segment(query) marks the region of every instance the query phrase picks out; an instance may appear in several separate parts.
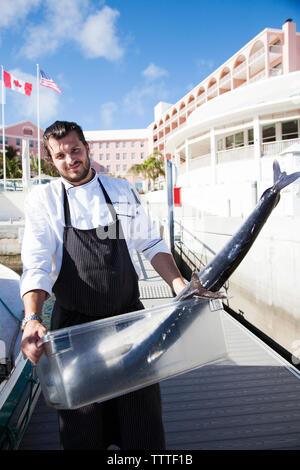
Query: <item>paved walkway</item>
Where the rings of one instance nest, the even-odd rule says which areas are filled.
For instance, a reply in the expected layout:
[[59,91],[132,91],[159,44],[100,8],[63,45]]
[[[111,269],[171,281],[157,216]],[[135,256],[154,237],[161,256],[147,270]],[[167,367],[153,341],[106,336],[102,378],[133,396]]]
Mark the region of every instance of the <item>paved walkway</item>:
[[[204,449],[208,450],[233,449],[300,449],[300,373],[289,365],[268,347],[222,310],[221,314],[224,335],[227,351],[226,357],[216,365],[208,365],[161,382],[163,405],[163,416],[168,450],[183,450]],[[41,394],[20,449],[36,450],[45,449],[59,449],[56,411],[45,404]],[[156,274],[151,265],[142,258],[138,257],[142,272],[140,283],[141,298],[146,308],[170,302],[172,297],[171,290],[161,278]],[[213,334],[209,341],[214,342]]]

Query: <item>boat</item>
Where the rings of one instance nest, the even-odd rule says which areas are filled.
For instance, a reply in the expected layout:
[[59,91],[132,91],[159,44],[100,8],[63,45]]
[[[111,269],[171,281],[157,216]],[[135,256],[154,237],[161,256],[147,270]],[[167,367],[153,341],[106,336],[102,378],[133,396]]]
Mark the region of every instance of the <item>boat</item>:
[[40,388],[32,364],[28,360],[24,358],[20,350],[20,346],[22,334],[20,327],[21,321],[23,317],[23,304],[19,292],[19,274],[0,263],[0,277],[1,281],[0,286],[0,449],[7,450],[17,449],[23,437],[40,392]]

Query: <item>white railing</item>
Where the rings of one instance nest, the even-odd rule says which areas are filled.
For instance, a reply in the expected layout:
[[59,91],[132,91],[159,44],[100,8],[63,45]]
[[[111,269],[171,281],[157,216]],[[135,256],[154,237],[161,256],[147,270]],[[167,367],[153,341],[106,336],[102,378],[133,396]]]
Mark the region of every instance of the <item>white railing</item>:
[[270,45],[269,47],[269,51],[273,53],[281,54],[282,50],[282,47],[279,45]]
[[280,68],[271,68],[270,71],[270,75],[273,76],[277,76],[282,74],[282,69]]
[[250,65],[254,62],[260,58],[264,55],[264,47],[261,48],[256,52],[250,56],[249,61],[249,65]]
[[237,75],[237,74],[246,70],[247,66],[246,60],[243,62],[238,66],[233,69],[233,76]]
[[265,77],[265,70],[262,70],[262,71],[251,78],[249,79],[249,83],[252,83],[257,81]]
[[216,90],[217,92],[217,83],[215,83],[215,84],[208,88],[207,90],[207,94],[209,95],[215,92]]
[[220,88],[224,85],[228,83],[231,83],[231,79],[230,74],[228,74],[219,81],[219,88]]
[[249,145],[251,146],[244,146],[218,152],[217,155],[217,163],[220,164],[228,162],[235,160],[244,160],[253,159],[254,157],[254,149],[253,145]]
[[196,98],[196,102],[198,105],[203,103],[206,102],[206,97],[204,92],[203,96],[204,95],[203,97],[201,93],[201,95],[198,95],[200,96]]
[[207,155],[202,155],[198,157],[192,158],[189,163],[190,166],[189,167],[191,170],[208,166],[211,164],[211,154],[205,154]]
[[300,145],[300,138],[295,138],[297,139],[292,139],[280,141],[266,143],[262,144],[262,156],[276,155],[281,153],[281,152],[295,143],[299,143]]

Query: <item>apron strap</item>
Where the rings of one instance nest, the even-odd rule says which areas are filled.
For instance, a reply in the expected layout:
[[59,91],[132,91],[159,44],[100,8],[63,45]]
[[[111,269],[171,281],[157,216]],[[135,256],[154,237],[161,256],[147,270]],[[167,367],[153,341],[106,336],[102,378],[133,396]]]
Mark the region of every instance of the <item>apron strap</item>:
[[[64,201],[64,210],[65,226],[68,227],[72,227],[71,222],[70,211],[67,194],[64,184],[62,182]],[[104,187],[99,178],[98,177],[98,182],[102,190],[109,210],[113,220],[114,221],[118,220],[118,217],[114,207],[108,194]]]
[[70,227],[71,226],[71,222],[69,205],[68,201],[67,194],[64,184],[62,182],[64,200],[64,211],[65,225],[66,227]]
[[112,217],[113,221],[119,220],[118,219],[118,217],[114,207],[108,194],[99,178],[98,177],[98,181],[101,188],[103,192],[107,205]]

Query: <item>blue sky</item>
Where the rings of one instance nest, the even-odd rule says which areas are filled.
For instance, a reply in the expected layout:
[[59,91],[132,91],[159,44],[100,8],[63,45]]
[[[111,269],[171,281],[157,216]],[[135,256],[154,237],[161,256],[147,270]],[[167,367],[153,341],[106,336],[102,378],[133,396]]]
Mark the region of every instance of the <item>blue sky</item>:
[[228,0],[26,0],[0,0],[0,58],[5,70],[33,84],[33,92],[30,98],[10,90],[6,92],[5,121],[9,124],[26,119],[36,122],[36,64],[54,79],[62,91],[62,95],[44,87],[40,86],[40,126],[44,128],[57,119],[73,120],[81,124],[84,130],[142,128],[148,126],[154,119],[153,108],[160,101],[174,103],[234,54],[238,50],[266,27],[280,28],[287,18],[293,18],[300,32],[300,0],[254,0],[248,1]]

